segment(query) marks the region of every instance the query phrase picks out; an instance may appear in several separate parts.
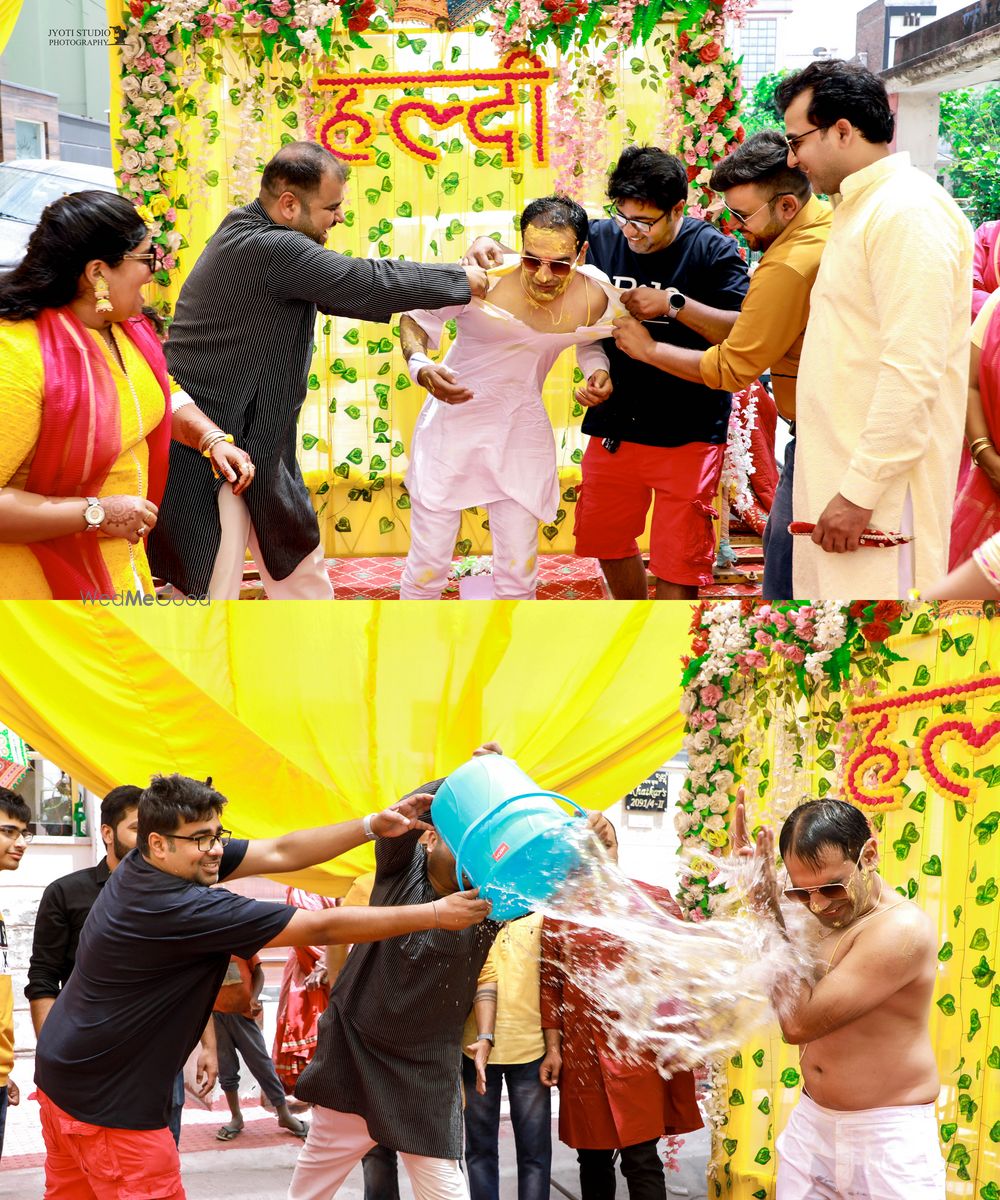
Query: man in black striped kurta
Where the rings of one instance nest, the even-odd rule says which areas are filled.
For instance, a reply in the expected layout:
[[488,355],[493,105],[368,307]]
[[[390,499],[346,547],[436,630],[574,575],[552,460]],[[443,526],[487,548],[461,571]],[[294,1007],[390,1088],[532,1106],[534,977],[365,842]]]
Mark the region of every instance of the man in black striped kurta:
[[237,598],[246,548],[251,548],[270,596],[293,598],[331,598],[332,592],[324,565],[318,523],[295,456],[297,419],[306,395],[317,309],[328,314],[387,323],[395,312],[468,303],[472,294],[485,294],[485,273],[478,268],[350,258],[324,248],[328,229],[342,221],[346,167],[318,144],[302,142],[284,146],[264,168],[259,199],[226,215],[182,287],[166,351],[172,378],[250,456],[257,469],[253,483],[237,498],[227,482],[215,479],[208,461],[197,450],[177,442],[172,445],[168,481],[149,549],[152,570],[187,595]]
[[[326,1011],[319,1020],[317,1051],[296,1085],[296,1096],[314,1105],[312,1123],[289,1190],[289,1200],[330,1200],[361,1157],[377,1144],[400,1152],[417,1200],[469,1200],[460,1164],[463,1145],[461,1082],[462,1034],[476,993],[479,976],[500,925],[488,920],[458,932],[441,929],[353,947],[337,979]],[[370,906],[423,904],[458,890],[454,857],[437,835],[410,831],[392,842],[376,841],[376,876]],[[435,794],[441,779],[419,788],[417,793]]]

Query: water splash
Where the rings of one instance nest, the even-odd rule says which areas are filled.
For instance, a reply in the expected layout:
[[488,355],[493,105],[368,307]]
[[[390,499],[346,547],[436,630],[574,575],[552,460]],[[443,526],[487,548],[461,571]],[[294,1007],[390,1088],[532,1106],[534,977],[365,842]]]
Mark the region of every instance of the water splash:
[[[617,1055],[626,1061],[653,1058],[665,1077],[735,1050],[776,1017],[770,994],[784,978],[810,976],[815,966],[814,940],[804,925],[801,906],[785,915],[792,936],[785,939],[772,921],[749,912],[741,899],[749,892],[753,867],[744,860],[718,860],[718,868],[728,888],[711,920],[699,923],[682,920],[678,908],[664,908],[665,894],[652,895],[627,877],[582,827],[570,827],[577,864],[563,880],[536,874],[504,889],[555,923],[548,966],[562,971],[587,998],[588,1020],[596,1020]],[[678,876],[691,870],[689,863],[678,863]]]

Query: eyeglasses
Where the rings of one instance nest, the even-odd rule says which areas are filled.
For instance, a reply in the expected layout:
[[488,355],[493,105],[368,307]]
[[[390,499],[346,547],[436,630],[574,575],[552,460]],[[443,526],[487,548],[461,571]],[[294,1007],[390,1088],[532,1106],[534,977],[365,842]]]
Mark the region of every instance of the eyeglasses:
[[31,831],[17,826],[8,825],[4,825],[0,827],[0,833],[13,842],[23,839],[24,843],[29,844],[32,840],[35,834]]
[[829,127],[815,127],[797,135],[785,136],[785,140],[791,153],[797,153],[799,143],[806,137],[812,133],[820,131]]
[[[813,893],[817,893],[825,899],[832,900],[842,900],[849,899],[849,894],[846,882],[841,883],[831,883],[808,887],[798,887],[784,888],[783,895],[789,899],[796,900],[804,904],[809,904]],[[863,846],[852,871],[858,869],[864,850]]]
[[623,213],[615,205],[608,205],[605,210],[621,229],[630,224],[639,233],[649,233],[653,227],[666,217],[668,213],[662,213],[654,219],[630,217]]
[[751,220],[761,211],[765,208],[769,207],[776,199],[786,195],[791,195],[794,193],[785,193],[779,192],[771,196],[768,200],[752,213],[746,216],[743,215],[731,207],[727,206],[729,213],[740,227],[746,227]]
[[536,272],[544,265],[548,267],[553,275],[558,278],[566,277],[574,270],[576,263],[563,260],[555,260],[543,259],[535,256],[522,254],[520,260],[523,268],[532,274]]
[[164,252],[160,246],[154,245],[150,251],[140,254],[128,252],[123,255],[123,258],[146,263],[152,273],[154,273],[163,267]]
[[223,847],[229,844],[232,837],[232,831],[222,829],[215,833],[209,833],[194,835],[164,834],[164,836],[171,837],[181,840],[188,840],[193,842],[199,852],[205,853],[211,850],[216,841]]

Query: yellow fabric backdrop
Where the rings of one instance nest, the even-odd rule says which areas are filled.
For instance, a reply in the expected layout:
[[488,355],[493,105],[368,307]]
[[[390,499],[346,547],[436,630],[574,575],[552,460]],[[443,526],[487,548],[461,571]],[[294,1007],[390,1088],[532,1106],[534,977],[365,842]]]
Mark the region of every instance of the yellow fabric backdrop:
[[4,51],[12,33],[23,4],[23,0],[0,0],[0,55]]
[[[1000,1200],[1000,841],[1000,745],[988,745],[974,759],[967,749],[949,757],[953,776],[980,780],[980,795],[964,808],[932,787],[917,767],[916,746],[930,727],[956,718],[980,729],[997,719],[998,692],[900,709],[898,729],[891,739],[911,752],[902,807],[880,817],[880,872],[889,884],[910,897],[935,920],[940,932],[940,968],[931,1015],[931,1031],[943,1084],[937,1112],[943,1153],[948,1160],[948,1197]],[[776,1027],[744,1047],[728,1064],[728,1119],[714,1150],[715,1195],[773,1200],[776,1139],[799,1095],[798,1051],[784,1044]],[[797,799],[836,789],[835,753],[836,727],[850,698],[840,694],[800,710],[800,727],[806,738],[800,768],[794,764],[796,750],[779,720],[752,725],[745,736],[746,746],[762,748],[747,780],[749,796],[758,797],[758,782],[768,780],[752,821],[780,821]],[[889,682],[855,704],[923,688],[937,688],[995,673],[1000,666],[1000,621],[963,617],[937,620],[922,614],[913,624],[928,631],[918,636],[894,637],[889,645],[906,660],[889,667]]]
[[[319,516],[326,554],[337,557],[405,554],[409,544],[409,506],[401,486],[416,417],[425,393],[410,382],[398,341],[397,327],[320,316],[307,396],[299,424],[299,459]],[[330,247],[360,257],[400,256],[423,261],[457,261],[475,236],[491,233],[516,246],[515,218],[528,200],[553,191],[554,169],[536,165],[528,148],[516,168],[500,164],[500,155],[476,148],[458,123],[433,134],[442,156],[436,165],[422,164],[399,149],[385,132],[376,137],[377,162],[352,168],[347,205],[348,225],[337,227],[328,238]],[[253,189],[241,193],[235,162],[266,161],[286,137],[306,138],[303,102],[328,103],[331,93],[313,87],[300,63],[278,61],[250,64],[243,54],[253,37],[221,42],[223,72],[210,82],[203,76],[192,86],[193,112],[181,111],[178,138],[190,164],[173,174],[168,198],[179,204],[177,228],[188,244],[162,298],[173,304],[187,273],[227,210],[256,196],[257,175],[243,173]],[[349,70],[381,74],[478,69],[498,65],[490,39],[467,30],[442,33],[425,27],[393,27],[390,33],[365,32],[372,49],[353,48]],[[605,110],[616,115],[587,131],[602,162],[613,162],[625,139],[662,143],[666,99],[647,90],[646,62],[664,72],[663,55],[650,46],[634,48],[619,60],[614,75],[616,94]],[[584,440],[580,431],[583,410],[572,400],[573,354],[564,354],[549,377],[543,396],[556,432],[562,501],[555,522],[539,533],[542,552],[571,552],[573,516]],[[463,554],[490,552],[485,510],[466,513],[458,540]],[[404,96],[400,87],[365,90],[359,109],[375,119],[388,103]],[[255,120],[241,109],[240,87],[260,72],[265,98]],[[112,130],[123,107],[117,48],[112,48]],[[601,173],[590,182],[586,202],[591,215],[600,215],[605,177]],[[482,99],[472,88],[428,88],[427,97],[442,101],[449,94]],[[525,139],[531,108],[522,104],[513,119]],[[120,22],[120,0],[108,0],[109,21]],[[557,102],[555,86],[547,88],[549,125]],[[304,72],[302,86],[281,90],[297,71]],[[323,73],[344,71],[344,63],[325,61]]]
[[[497,740],[541,786],[564,792],[591,809],[609,806],[675,753],[682,737],[677,660],[686,647],[689,606],[634,604],[581,606],[499,603],[478,605],[284,604],[129,610],[10,602],[0,606],[0,720],[99,795],[118,782],[143,782],[159,771],[211,777],[230,801],[225,821],[240,836],[260,836],[365,814],[461,764],[482,741]],[[304,882],[339,895],[354,876],[371,868],[370,849],[360,849]]]

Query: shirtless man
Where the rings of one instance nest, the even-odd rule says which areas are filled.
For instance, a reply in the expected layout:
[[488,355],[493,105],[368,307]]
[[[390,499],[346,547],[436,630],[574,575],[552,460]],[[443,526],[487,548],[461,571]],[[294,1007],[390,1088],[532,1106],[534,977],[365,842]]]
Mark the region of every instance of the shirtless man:
[[[580,206],[565,197],[551,196],[530,202],[521,216],[522,254],[494,272],[487,300],[457,307],[403,315],[400,340],[413,380],[429,392],[417,422],[406,483],[411,503],[411,544],[401,584],[402,599],[438,599],[445,584],[464,508],[486,506],[493,543],[493,572],[496,598],[534,598],[537,579],[538,523],[552,523],[558,510],[559,484],[553,430],[541,398],[545,379],[560,353],[573,344],[587,384],[576,391],[576,399],[586,407],[602,403],[611,393],[607,358],[600,345],[612,317],[624,312],[606,278],[593,268],[580,266],[587,252],[588,217]],[[435,365],[426,355],[430,339],[438,340],[445,321],[455,318],[459,334],[444,363]]]
[[[804,1085],[800,1099],[778,1141],[777,1200],[944,1200],[946,1171],[939,1151],[934,1106],[941,1084],[927,1026],[936,969],[937,932],[931,919],[911,902],[900,897],[878,874],[878,843],[861,811],[843,800],[810,801],[793,811],[782,827],[778,846],[788,877],[784,898],[807,905],[821,926],[818,977],[777,983],[773,998],[785,1040],[799,1046]],[[775,865],[773,830],[761,829],[751,852],[741,801],[732,832],[735,853],[753,857],[757,868],[751,902],[784,929]]]

